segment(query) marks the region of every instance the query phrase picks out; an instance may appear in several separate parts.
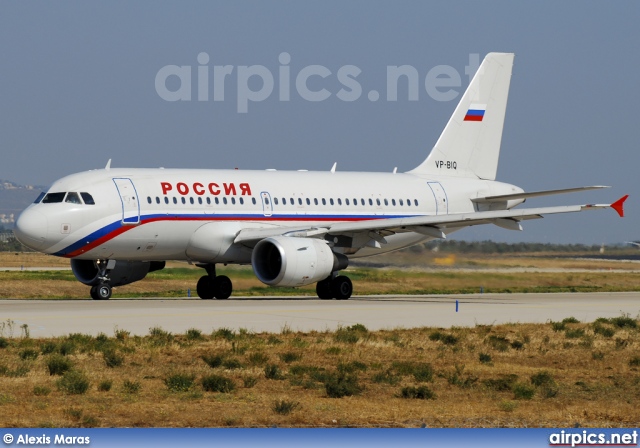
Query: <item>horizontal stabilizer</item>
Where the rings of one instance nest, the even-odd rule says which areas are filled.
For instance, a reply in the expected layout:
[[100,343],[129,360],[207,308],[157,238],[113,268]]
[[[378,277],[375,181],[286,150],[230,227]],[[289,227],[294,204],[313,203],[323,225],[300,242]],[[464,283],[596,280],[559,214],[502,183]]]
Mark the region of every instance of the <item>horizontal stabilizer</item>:
[[584,187],[580,187],[565,189],[547,190],[532,192],[527,192],[504,195],[490,196],[472,199],[473,202],[478,203],[502,202],[511,200],[522,199],[560,194],[607,188],[611,188],[608,186],[588,186]]

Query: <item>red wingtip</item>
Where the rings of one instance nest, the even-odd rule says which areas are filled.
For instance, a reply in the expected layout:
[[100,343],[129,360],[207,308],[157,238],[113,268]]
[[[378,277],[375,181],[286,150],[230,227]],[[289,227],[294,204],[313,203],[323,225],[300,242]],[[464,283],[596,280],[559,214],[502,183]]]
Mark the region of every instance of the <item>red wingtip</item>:
[[611,205],[612,208],[618,213],[620,217],[624,217],[624,209],[623,207],[625,202],[629,195],[625,195],[613,203]]

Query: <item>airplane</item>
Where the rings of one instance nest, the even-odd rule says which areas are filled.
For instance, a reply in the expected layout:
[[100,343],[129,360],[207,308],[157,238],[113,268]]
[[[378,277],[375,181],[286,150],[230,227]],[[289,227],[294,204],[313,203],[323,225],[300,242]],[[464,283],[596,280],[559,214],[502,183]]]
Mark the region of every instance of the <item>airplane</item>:
[[631,242],[626,242],[626,244],[627,244],[638,247],[639,249],[640,247],[640,242],[629,241]]
[[613,207],[622,218],[625,196],[612,203],[515,209],[528,198],[609,187],[597,186],[527,192],[517,186],[495,181],[514,56],[510,53],[488,53],[433,148],[421,165],[407,172],[338,172],[335,163],[329,172],[308,171],[111,168],[111,159],[103,169],[73,174],[58,180],[21,213],[13,232],[24,245],[39,252],[69,258],[74,276],[90,288],[90,296],[97,300],[110,299],[114,287],[142,280],[148,273],[164,268],[167,260],[181,260],[194,264],[207,272],[197,281],[196,292],[201,299],[227,299],[232,294],[232,281],[226,276],[216,274],[216,264],[250,264],[257,278],[266,285],[297,287],[315,283],[319,299],[349,299],[354,291],[350,278],[340,274],[354,258],[371,256],[438,239],[471,225],[492,224],[509,230],[522,230],[521,222],[549,215]]

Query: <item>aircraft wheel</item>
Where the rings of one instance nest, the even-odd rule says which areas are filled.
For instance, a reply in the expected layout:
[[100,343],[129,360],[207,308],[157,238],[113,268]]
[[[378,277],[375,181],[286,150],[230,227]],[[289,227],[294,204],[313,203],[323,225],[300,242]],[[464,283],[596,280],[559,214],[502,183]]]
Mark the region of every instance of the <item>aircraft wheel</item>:
[[92,286],[90,290],[90,294],[92,299],[95,300],[100,300],[100,299],[97,294],[97,286]]
[[344,276],[338,276],[331,282],[331,287],[334,297],[339,300],[346,300],[350,298],[352,294],[353,290],[352,282],[348,277]]
[[[92,288],[92,293],[94,288],[95,288],[95,295],[94,299],[101,300],[107,300],[111,298],[112,294],[112,289],[110,285],[106,284],[102,284]],[[92,296],[93,298],[93,293]]]
[[316,292],[319,298],[323,300],[329,300],[333,299],[333,295],[331,285],[331,277],[323,280],[317,283],[316,288]]
[[220,300],[224,300],[229,298],[232,292],[233,287],[231,280],[226,276],[222,275],[216,277],[212,282],[213,289],[215,298]]
[[213,285],[211,279],[208,275],[204,275],[198,280],[196,289],[198,296],[202,299],[206,300],[210,300],[214,298],[214,290]]

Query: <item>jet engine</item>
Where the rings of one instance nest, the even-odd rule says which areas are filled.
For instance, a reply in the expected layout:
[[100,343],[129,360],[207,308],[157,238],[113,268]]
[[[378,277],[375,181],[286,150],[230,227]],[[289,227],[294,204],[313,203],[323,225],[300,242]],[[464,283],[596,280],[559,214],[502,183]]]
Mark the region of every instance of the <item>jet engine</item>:
[[303,286],[323,280],[329,276],[332,272],[346,268],[348,264],[348,258],[341,254],[335,254],[324,240],[306,238],[278,236],[261,240],[254,248],[252,254],[252,264],[253,270],[258,279],[264,283],[273,286]]
[[[141,280],[150,272],[161,270],[166,266],[164,261],[145,262],[133,261],[109,260],[107,268],[107,276],[110,280],[108,283],[111,287],[124,285]],[[95,261],[72,259],[71,264],[72,271],[76,278],[83,284],[93,286],[101,284],[100,277],[100,271]],[[109,265],[114,262],[113,268]]]

